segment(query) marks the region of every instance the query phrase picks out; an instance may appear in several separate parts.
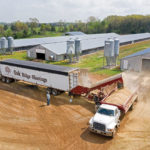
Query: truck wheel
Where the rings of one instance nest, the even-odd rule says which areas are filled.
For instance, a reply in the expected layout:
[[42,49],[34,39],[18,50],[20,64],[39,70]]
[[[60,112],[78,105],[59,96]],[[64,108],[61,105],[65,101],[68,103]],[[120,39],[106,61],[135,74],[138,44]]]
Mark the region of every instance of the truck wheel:
[[118,120],[117,128],[121,127],[120,126],[120,120]]
[[59,94],[58,90],[54,89],[52,89],[52,93],[55,97],[56,96]]
[[2,82],[6,82],[6,78],[4,77],[2,77]]
[[112,138],[114,138],[116,134],[116,128],[115,128],[112,134]]

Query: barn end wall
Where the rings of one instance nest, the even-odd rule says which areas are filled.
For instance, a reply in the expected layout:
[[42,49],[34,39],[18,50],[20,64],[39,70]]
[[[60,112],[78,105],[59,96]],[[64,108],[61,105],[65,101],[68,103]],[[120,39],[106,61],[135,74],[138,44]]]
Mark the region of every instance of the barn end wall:
[[29,56],[30,54],[30,58],[36,59],[37,55],[36,54],[36,49],[46,50],[45,51],[45,60],[51,60],[50,56],[51,58],[51,55],[54,56],[54,61],[57,61],[57,55],[51,51],[40,45],[39,45],[37,46],[36,46],[28,50],[27,53],[30,53]]
[[[121,62],[120,67],[122,71],[127,70],[131,71],[140,72],[142,68],[142,56],[135,56],[137,57],[133,57],[121,59]],[[128,62],[127,67],[128,68],[124,68],[125,63],[124,65],[125,61]]]

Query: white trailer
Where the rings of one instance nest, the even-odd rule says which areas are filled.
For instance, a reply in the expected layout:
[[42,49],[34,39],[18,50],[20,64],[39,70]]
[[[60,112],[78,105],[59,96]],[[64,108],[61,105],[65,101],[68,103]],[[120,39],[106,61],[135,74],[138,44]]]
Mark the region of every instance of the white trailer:
[[66,91],[68,92],[70,91],[78,85],[78,79],[79,69],[77,68],[66,67],[62,66],[47,64],[40,63],[29,61],[25,61],[13,59],[7,59],[9,60],[0,61],[0,73],[2,81],[8,83],[15,80],[19,80],[31,83],[38,85],[41,85],[46,87],[50,90],[53,95],[56,95],[62,91]]

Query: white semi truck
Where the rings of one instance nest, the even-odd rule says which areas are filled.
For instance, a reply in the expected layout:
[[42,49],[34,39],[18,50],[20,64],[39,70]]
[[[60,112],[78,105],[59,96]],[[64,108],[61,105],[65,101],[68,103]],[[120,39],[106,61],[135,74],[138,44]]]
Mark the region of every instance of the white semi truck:
[[79,69],[77,68],[66,67],[62,66],[47,64],[40,63],[29,61],[25,61],[13,59],[7,59],[9,60],[0,61],[0,75],[3,82],[9,83],[15,80],[20,81],[18,80],[23,81],[31,83],[38,85],[41,85],[47,87],[53,95],[57,95],[63,91],[67,91],[68,92],[70,91],[78,85],[78,79]]

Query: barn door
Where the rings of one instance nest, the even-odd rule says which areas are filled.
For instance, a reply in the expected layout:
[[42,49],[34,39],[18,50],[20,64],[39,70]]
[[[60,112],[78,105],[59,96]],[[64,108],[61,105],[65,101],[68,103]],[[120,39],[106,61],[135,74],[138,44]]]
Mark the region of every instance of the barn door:
[[74,88],[78,85],[78,73],[70,73],[69,78],[69,80],[70,90]]
[[143,59],[142,62],[142,71],[150,72],[150,59]]

